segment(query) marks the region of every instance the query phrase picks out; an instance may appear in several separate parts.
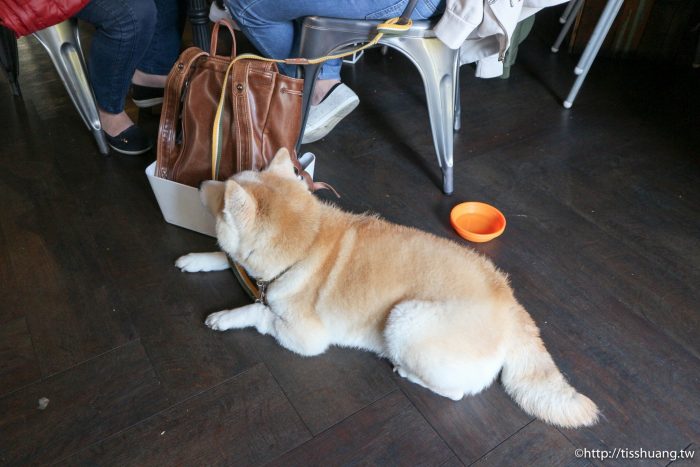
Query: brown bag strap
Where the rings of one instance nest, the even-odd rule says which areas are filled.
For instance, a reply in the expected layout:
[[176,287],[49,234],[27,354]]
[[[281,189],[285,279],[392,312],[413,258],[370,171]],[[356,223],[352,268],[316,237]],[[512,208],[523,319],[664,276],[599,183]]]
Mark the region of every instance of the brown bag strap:
[[158,176],[163,176],[168,174],[160,173],[162,165],[173,153],[175,148],[178,119],[182,104],[182,97],[187,80],[191,73],[191,69],[194,64],[199,58],[208,54],[200,49],[193,47],[183,52],[169,74],[166,82],[164,99],[162,107],[161,114],[159,133],[157,144],[157,154],[162,156],[158,158],[156,171]]
[[[254,164],[252,150],[252,139],[253,135],[251,110],[247,95],[249,63],[242,63],[241,65],[233,68],[229,82],[224,81],[224,88],[228,87],[231,95],[231,102],[235,123],[230,131],[235,134],[237,162],[238,162],[237,172],[255,169]],[[219,177],[218,166],[215,180]]]
[[290,158],[293,165],[297,171],[298,175],[302,177],[308,186],[310,191],[314,192],[320,189],[327,189],[333,192],[337,198],[341,198],[337,191],[330,185],[324,182],[314,182],[311,176],[308,172],[304,170],[299,161],[295,153],[290,153]]

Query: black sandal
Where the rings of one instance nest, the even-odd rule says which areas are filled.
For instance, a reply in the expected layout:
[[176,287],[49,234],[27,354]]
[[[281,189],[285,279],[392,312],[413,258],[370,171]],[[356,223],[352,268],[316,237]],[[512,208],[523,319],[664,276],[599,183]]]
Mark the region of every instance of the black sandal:
[[117,152],[128,155],[140,155],[150,150],[154,146],[151,140],[141,128],[136,125],[132,125],[117,136],[111,136],[105,132],[105,134],[107,141],[110,147]]

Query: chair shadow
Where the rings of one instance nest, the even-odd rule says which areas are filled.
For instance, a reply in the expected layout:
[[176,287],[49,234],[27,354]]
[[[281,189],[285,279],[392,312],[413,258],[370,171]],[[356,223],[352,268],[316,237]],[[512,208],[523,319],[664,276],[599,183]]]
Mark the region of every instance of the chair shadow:
[[[402,154],[405,158],[413,167],[422,172],[442,191],[442,176],[436,176],[435,170],[433,165],[428,164],[427,160],[411,145],[407,143],[406,139],[401,136],[408,131],[397,127],[402,123],[388,117],[385,107],[375,104],[376,100],[366,99],[361,103],[365,106],[366,115],[370,115],[374,117],[370,122],[384,138],[384,141],[391,147],[392,151]],[[432,140],[432,133],[429,124],[427,130],[429,132]],[[425,118],[428,119],[427,108],[425,108]],[[433,155],[437,164],[436,154]]]

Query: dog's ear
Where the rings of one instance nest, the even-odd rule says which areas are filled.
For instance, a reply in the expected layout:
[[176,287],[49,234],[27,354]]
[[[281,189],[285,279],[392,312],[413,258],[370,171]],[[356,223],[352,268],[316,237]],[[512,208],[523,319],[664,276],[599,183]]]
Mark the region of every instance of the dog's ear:
[[200,195],[200,199],[203,205],[207,207],[215,218],[224,208],[224,195],[226,186],[225,182],[210,180],[202,182],[199,189]]
[[225,214],[239,215],[243,213],[250,212],[254,213],[256,208],[256,203],[252,196],[238,183],[232,179],[229,179],[225,184],[224,203],[223,209]]
[[265,171],[276,174],[276,175],[288,178],[296,178],[295,170],[291,160],[291,156],[289,152],[286,148],[280,148],[277,152]]

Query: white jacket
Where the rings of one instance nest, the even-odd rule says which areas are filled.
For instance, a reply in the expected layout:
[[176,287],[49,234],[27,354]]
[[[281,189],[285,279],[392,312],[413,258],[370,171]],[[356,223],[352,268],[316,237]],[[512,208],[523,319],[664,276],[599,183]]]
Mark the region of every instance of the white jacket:
[[543,8],[563,3],[569,0],[447,0],[445,12],[435,27],[436,36],[449,47],[453,49],[461,48],[460,52],[461,64],[479,61],[477,68],[477,76],[484,77],[500,76],[503,71],[502,63],[506,51],[510,44],[510,38],[518,22],[530,16]]

